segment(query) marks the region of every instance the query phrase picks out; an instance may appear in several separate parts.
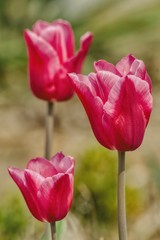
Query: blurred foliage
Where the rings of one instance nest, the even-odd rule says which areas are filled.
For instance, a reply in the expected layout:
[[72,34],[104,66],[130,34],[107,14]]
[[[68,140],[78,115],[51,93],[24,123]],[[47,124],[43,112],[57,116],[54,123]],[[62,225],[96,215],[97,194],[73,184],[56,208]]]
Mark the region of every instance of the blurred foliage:
[[[83,155],[79,157],[79,165],[77,166],[77,170],[75,174],[75,189],[73,210],[81,217],[83,221],[87,221],[91,222],[93,219],[97,219],[99,223],[105,223],[112,224],[116,222],[116,216],[117,212],[116,207],[116,191],[117,185],[116,181],[117,171],[117,157],[114,152],[107,151],[107,150],[101,147],[97,147],[86,150]],[[128,220],[133,220],[142,211],[145,206],[140,190],[127,185],[126,188],[126,196],[127,212]]]
[[23,208],[18,198],[12,196],[13,197],[8,200],[8,198],[6,202],[0,206],[0,239],[6,240],[10,240],[10,239],[14,240],[20,239],[20,236],[23,236],[27,226],[27,217]]
[[148,192],[149,204],[152,204],[155,200],[156,202],[160,194],[160,166],[159,159],[153,156],[150,156],[146,163],[148,171],[149,176],[148,185]]
[[151,179],[153,184],[155,184],[155,186],[159,193],[160,191],[160,165],[158,159],[153,159],[153,157],[151,157],[150,161],[149,159],[147,163],[150,176],[150,180]]

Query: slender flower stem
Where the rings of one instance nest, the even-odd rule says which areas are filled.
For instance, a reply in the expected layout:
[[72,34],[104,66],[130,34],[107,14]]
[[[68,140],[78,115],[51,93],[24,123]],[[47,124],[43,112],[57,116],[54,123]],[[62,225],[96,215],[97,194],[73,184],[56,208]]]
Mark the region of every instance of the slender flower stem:
[[[53,143],[53,136],[54,120],[54,103],[52,102],[47,102],[47,106],[46,123],[46,133],[45,150],[45,158],[49,160],[51,157],[51,151]],[[51,226],[51,233],[50,235],[49,224],[46,225],[46,233],[48,240],[56,240],[56,227],[55,223],[52,223]]]
[[45,158],[50,159],[51,157],[51,152],[53,140],[53,133],[54,117],[54,106],[53,102],[47,102],[47,106],[46,123],[46,134],[45,151]]
[[119,240],[127,240],[127,229],[126,216],[126,212],[125,195],[125,152],[120,152],[119,150],[118,155],[118,189],[117,193],[118,197],[118,226],[119,236]]
[[56,240],[57,239],[56,236],[56,227],[55,223],[50,223],[51,235],[51,240]]

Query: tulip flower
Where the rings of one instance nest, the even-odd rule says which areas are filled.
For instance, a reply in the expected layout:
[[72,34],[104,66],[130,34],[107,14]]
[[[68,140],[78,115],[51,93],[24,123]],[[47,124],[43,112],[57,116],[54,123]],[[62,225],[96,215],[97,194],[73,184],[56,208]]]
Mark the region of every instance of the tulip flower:
[[35,96],[43,100],[50,101],[63,101],[68,99],[72,97],[73,93],[73,89],[69,79],[67,73],[73,72],[80,73],[85,58],[92,40],[92,34],[88,32],[81,37],[80,48],[76,54],[74,52],[74,35],[71,26],[68,21],[61,20],[57,20],[51,23],[46,22],[41,20],[36,22],[31,30],[25,30],[24,36],[28,50],[29,66],[29,70],[30,86],[32,91]]
[[64,156],[61,152],[53,156],[50,161],[44,158],[36,158],[29,161],[25,170],[21,170],[17,168],[10,168],[8,169],[11,176],[21,191],[30,211],[34,217],[41,221],[52,223],[60,220],[64,218],[68,212],[70,210],[73,196],[74,166],[74,159],[69,156]]
[[98,141],[105,147],[109,149],[115,149],[122,152],[134,150],[141,145],[144,135],[146,127],[148,123],[152,108],[151,80],[147,72],[143,61],[136,59],[133,55],[128,55],[119,62],[115,66],[110,63],[103,60],[100,60],[94,64],[95,69],[95,73],[91,73],[87,76],[79,74],[69,74],[75,91],[79,97],[85,109],[94,133]]

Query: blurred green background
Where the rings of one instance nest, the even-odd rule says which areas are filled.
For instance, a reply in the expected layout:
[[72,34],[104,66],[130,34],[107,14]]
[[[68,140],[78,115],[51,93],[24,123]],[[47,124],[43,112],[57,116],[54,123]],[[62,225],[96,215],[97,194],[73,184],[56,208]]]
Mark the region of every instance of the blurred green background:
[[[156,0],[120,0],[83,0],[79,1],[69,0],[0,0],[0,134],[0,180],[1,184],[0,191],[1,196],[0,209],[0,240],[29,239],[38,239],[43,231],[42,225],[32,218],[17,188],[10,178],[7,172],[7,166],[15,166],[24,168],[27,161],[36,156],[43,156],[44,146],[45,103],[35,98],[29,90],[27,76],[27,60],[26,49],[23,37],[24,28],[31,28],[35,21],[42,19],[46,21],[52,21],[58,18],[62,18],[71,22],[75,33],[76,49],[78,49],[80,36],[89,31],[93,32],[94,40],[84,65],[83,73],[93,72],[93,61],[100,59],[105,59],[110,62],[115,63],[124,56],[130,53],[143,60],[153,81],[154,108],[148,129],[142,146],[134,152],[127,154],[127,208],[129,239],[154,240],[160,240],[160,199],[159,195],[160,187],[160,166],[158,153],[160,142],[159,138],[160,126],[160,93],[159,89],[160,75],[160,2]],[[76,159],[75,188],[75,198],[73,204],[72,213],[69,217],[71,231],[73,235],[67,238],[65,234],[65,240],[69,238],[79,240],[90,239],[97,240],[109,239],[113,240],[117,239],[116,218],[116,177],[117,167],[116,154],[100,147],[92,133],[85,113],[78,99],[74,98],[64,103],[57,103],[55,113],[55,127],[53,153],[62,149],[66,154],[74,155]]]

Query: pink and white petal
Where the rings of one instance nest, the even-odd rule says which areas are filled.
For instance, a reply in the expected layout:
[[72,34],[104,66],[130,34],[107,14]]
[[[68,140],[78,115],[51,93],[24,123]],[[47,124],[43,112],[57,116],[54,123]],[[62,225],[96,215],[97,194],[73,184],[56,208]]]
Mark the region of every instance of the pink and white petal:
[[75,166],[74,158],[70,156],[66,156],[61,152],[58,153],[54,156],[52,157],[50,161],[56,169],[58,173],[72,173],[73,175],[74,171],[74,164]]
[[110,72],[106,71],[101,71],[96,74],[97,79],[97,83],[99,90],[100,97],[103,101],[104,105],[105,103],[108,99],[108,94],[109,94],[111,89],[114,85],[120,78],[120,77]]
[[29,209],[33,216],[39,220],[39,221],[43,221],[43,218],[40,212],[39,213],[39,208],[36,201],[33,198],[30,192],[30,188],[29,190],[26,184],[26,180],[24,175],[24,171],[16,168],[9,168],[8,170],[10,175],[15,182],[19,188],[24,198]]
[[41,207],[44,213],[44,218],[49,222],[53,222],[58,221],[64,218],[68,212],[70,208],[72,203],[73,193],[73,175],[71,174],[58,174],[58,175],[51,178],[46,179],[46,180],[42,185],[40,190],[38,194],[39,200],[39,201],[42,205]]
[[68,48],[67,48],[64,36],[64,32],[61,26],[58,26],[50,25],[42,32],[40,36],[48,42],[55,50],[56,51],[61,63],[62,64],[67,61],[69,57],[68,56]]
[[74,34],[71,26],[70,23],[61,19],[57,20],[51,23],[52,26],[56,26],[60,28],[61,28],[61,29],[63,33],[63,37],[66,51],[67,51],[67,58],[71,58],[73,56],[74,52]]
[[24,170],[23,170],[16,168],[8,168],[8,171],[10,175],[15,182],[18,186],[20,188],[24,188],[25,186],[25,181]]
[[44,221],[43,216],[41,212],[41,209],[38,202],[37,194],[41,186],[45,180],[45,178],[39,174],[31,170],[27,169],[24,172],[25,177],[26,181],[26,186],[29,191],[29,193],[32,199],[32,202],[34,202],[36,206],[37,210],[39,213],[42,219],[42,221],[43,219]]
[[[42,60],[47,62],[53,57],[57,58],[56,57],[56,53],[52,47],[42,38],[39,36],[38,36],[33,32],[29,30],[25,30],[24,35],[27,45],[29,53],[30,53],[31,49],[37,56],[38,54],[39,59],[36,60],[38,61]],[[58,59],[56,60],[55,58],[56,64],[58,63]]]
[[64,152],[58,152],[53,156],[52,157],[50,160],[50,162],[53,164],[58,163],[66,156],[62,153]]
[[82,65],[87,54],[93,38],[92,34],[89,32],[88,32],[82,36],[80,42],[80,48],[78,52],[77,52],[75,56],[74,56],[65,64],[68,70],[68,72],[71,72],[80,73],[82,68]]
[[150,88],[150,92],[152,92],[152,82],[150,77],[148,73],[147,72],[146,70],[145,79],[148,83]]
[[27,169],[31,170],[45,178],[48,177],[52,176],[56,174],[57,174],[57,170],[56,169],[51,163],[51,162],[44,158],[35,158],[31,160],[30,160],[27,165]]
[[147,82],[148,82],[150,89],[151,92],[152,86],[151,80],[146,70],[146,68],[144,62],[140,60],[136,59],[135,60],[131,66],[130,73],[131,74],[136,76]]
[[40,35],[44,29],[50,25],[48,22],[40,20],[39,20],[33,25],[32,30],[35,34]]
[[85,94],[86,96],[85,91],[89,91],[92,96],[96,96],[96,91],[94,85],[94,83],[95,73],[90,73],[89,76],[86,76],[81,74],[69,73],[68,75],[70,79],[74,89],[75,90],[79,91],[77,92],[82,92],[85,97]]
[[51,46],[44,40],[40,37],[39,37],[34,33],[26,29],[25,34],[25,38],[28,50],[29,64],[30,85],[33,92],[36,96],[42,99],[47,100],[52,100],[54,91],[53,81],[54,77],[60,66],[59,58],[58,58],[57,54]]
[[94,74],[89,77],[78,74],[79,75],[73,74],[68,74],[71,78],[74,88],[74,89],[82,103],[87,114],[92,128],[95,135],[98,141],[104,146],[106,145],[106,144],[110,146],[111,145],[110,140],[111,139],[107,138],[106,133],[105,133],[102,125],[103,107],[104,104],[99,96],[97,96],[97,95],[94,84],[93,85],[94,78]]
[[134,82],[136,90],[137,90],[137,99],[138,103],[141,107],[144,113],[144,115],[146,119],[146,126],[147,126],[150,116],[150,115],[152,111],[153,100],[152,96],[150,92],[150,87],[147,82],[140,81],[140,79],[138,79],[138,78],[134,76],[130,76],[130,80],[132,80]]
[[121,75],[114,65],[104,60],[100,60],[96,62],[94,62],[94,68],[96,72],[102,71],[106,71],[111,72],[119,76],[121,76]]
[[[149,87],[147,83],[138,78],[134,77],[134,79],[127,77],[123,77],[118,83],[114,85],[109,95],[108,101],[104,107],[105,112],[104,115],[104,121],[103,123],[105,128],[105,121],[113,131],[112,136],[114,136],[114,143],[115,149],[121,151],[125,151],[134,150],[139,147],[142,142],[144,134],[145,129],[147,124],[146,114],[144,112],[145,110],[146,112],[151,111],[149,109],[146,111],[146,105],[145,101],[148,101],[147,90],[149,94]],[[142,96],[142,92],[145,93],[145,97]]]
[[42,184],[46,178],[41,175],[38,173],[29,169],[25,169],[24,173],[26,181],[26,185],[28,188],[29,190],[30,188],[30,192],[35,199],[37,194],[37,193]]
[[131,66],[134,61],[135,61],[135,57],[134,56],[130,54],[131,55],[128,55],[122,58],[116,65],[117,70],[120,72],[121,76],[123,76],[127,75],[130,71]]

